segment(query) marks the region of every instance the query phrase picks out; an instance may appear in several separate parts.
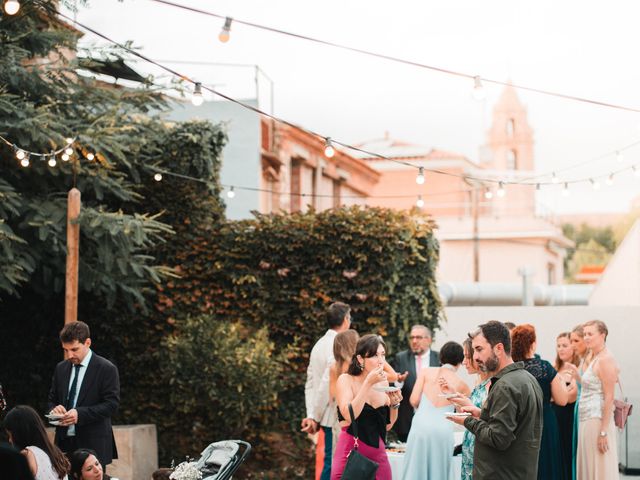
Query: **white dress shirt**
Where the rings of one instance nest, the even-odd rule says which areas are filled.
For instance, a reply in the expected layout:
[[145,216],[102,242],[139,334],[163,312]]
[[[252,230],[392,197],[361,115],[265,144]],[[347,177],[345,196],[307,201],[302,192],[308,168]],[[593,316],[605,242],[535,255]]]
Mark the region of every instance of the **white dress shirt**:
[[337,332],[330,328],[316,343],[311,351],[309,365],[307,371],[307,378],[305,386],[305,401],[307,418],[312,418],[323,426],[331,426],[330,421],[329,407],[330,401],[328,383],[322,381],[326,370],[334,360],[333,353],[333,345]]
[[425,368],[430,366],[430,348],[423,353],[421,356],[415,355],[416,367],[416,375],[417,377],[419,373],[421,369],[421,368]]
[[[82,383],[92,355],[90,348],[81,363],[79,364],[83,366],[77,371],[78,378],[75,395],[72,402],[73,408],[75,408]],[[71,389],[71,386],[73,382],[75,373],[75,366],[72,366],[71,374],[68,389],[68,393]],[[67,436],[75,436],[75,425],[68,426]]]

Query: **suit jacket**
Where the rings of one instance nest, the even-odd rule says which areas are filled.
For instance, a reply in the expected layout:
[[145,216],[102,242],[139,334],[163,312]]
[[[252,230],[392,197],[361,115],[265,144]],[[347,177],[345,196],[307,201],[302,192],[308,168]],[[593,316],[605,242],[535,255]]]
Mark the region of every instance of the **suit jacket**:
[[[78,413],[78,421],[75,427],[77,443],[79,448],[89,448],[95,450],[102,465],[110,464],[114,458],[118,458],[112,427],[111,418],[118,409],[120,398],[120,387],[118,370],[111,362],[93,352],[91,359],[88,365],[79,391],[75,409]],[[72,365],[69,361],[62,361],[55,368],[48,400],[50,410],[58,405],[64,405],[68,394]],[[56,427],[55,442],[58,446],[61,440],[66,437],[67,427]]]
[[[398,353],[395,357],[393,366],[397,373],[409,372],[402,388],[402,399],[398,413],[398,418],[394,425],[394,429],[402,441],[405,441],[411,427],[414,410],[409,401],[412,392],[417,379],[416,370],[416,362],[414,353],[410,350],[406,350]],[[440,366],[439,356],[439,352],[430,349],[429,366]]]

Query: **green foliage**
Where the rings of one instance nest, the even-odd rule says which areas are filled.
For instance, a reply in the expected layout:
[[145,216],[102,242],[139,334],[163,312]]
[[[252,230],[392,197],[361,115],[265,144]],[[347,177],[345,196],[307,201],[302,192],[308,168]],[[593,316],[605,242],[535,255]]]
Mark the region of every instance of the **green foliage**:
[[176,433],[172,448],[189,452],[194,444],[205,445],[213,438],[234,438],[245,434],[248,426],[255,431],[260,431],[272,423],[278,400],[278,394],[285,385],[283,373],[287,366],[289,352],[285,349],[276,352],[274,343],[269,340],[266,327],[250,332],[240,323],[218,323],[205,316],[189,318],[179,324],[174,334],[168,337],[164,344],[166,352],[162,366],[168,380],[170,404],[173,411],[170,422],[166,422],[165,427]]
[[605,227],[594,227],[584,223],[577,227],[572,224],[565,224],[562,226],[563,234],[575,243],[575,247],[568,249],[564,262],[565,278],[570,281],[573,281],[576,273],[580,270],[581,266],[588,264],[592,264],[601,265],[606,263],[617,247],[619,240],[615,237],[613,228],[609,226]]
[[[78,74],[75,56],[77,33],[65,26],[51,13],[57,2],[25,2],[17,16],[0,16],[0,134],[13,144],[30,151],[46,154],[65,145],[65,137],[74,138],[72,161],[63,162],[59,157],[57,167],[51,167],[39,157],[33,157],[29,168],[20,167],[12,148],[0,141],[0,292],[19,296],[20,287],[28,283],[33,290],[49,296],[59,294],[64,284],[66,246],[66,193],[75,184],[82,193],[81,242],[80,288],[85,292],[103,297],[110,306],[122,297],[130,308],[144,304],[143,289],[171,274],[168,268],[157,263],[149,253],[157,243],[168,237],[172,230],[155,216],[141,211],[141,176],[150,177],[147,164],[163,162],[162,151],[155,148],[166,138],[167,127],[160,117],[149,114],[166,110],[165,100],[147,84],[134,89],[117,87]],[[96,160],[90,163],[85,156],[95,152]]]

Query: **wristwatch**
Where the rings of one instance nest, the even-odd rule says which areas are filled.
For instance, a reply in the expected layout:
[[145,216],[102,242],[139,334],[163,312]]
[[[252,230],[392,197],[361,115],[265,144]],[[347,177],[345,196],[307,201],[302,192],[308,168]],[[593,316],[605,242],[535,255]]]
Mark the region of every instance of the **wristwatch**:
[[600,431],[599,433],[599,437],[607,437],[607,432],[605,431]]

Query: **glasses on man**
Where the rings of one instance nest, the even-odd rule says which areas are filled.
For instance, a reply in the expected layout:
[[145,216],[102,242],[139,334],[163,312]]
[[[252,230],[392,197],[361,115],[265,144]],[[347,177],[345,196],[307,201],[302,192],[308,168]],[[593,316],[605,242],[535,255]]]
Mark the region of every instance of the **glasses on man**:
[[408,339],[411,340],[422,340],[429,337],[423,336],[415,335],[413,336],[409,336]]

